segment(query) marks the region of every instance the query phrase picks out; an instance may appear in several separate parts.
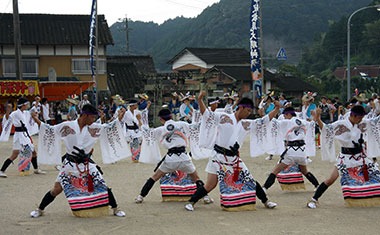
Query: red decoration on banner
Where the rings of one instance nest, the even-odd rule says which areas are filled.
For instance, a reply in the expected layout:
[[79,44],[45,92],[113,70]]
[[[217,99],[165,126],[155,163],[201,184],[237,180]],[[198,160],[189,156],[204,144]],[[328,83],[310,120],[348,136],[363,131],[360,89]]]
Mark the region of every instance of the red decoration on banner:
[[37,81],[4,81],[0,82],[0,95],[5,96],[18,96],[23,95],[27,96],[28,95],[37,95],[39,94],[38,83]]

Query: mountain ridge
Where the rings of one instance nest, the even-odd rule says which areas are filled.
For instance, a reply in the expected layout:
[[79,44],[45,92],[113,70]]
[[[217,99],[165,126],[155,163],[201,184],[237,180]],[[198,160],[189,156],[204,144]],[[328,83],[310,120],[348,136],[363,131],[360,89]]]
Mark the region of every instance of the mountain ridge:
[[[161,24],[150,22],[132,21],[128,20],[129,32],[129,54],[134,55],[148,54],[152,56],[159,71],[168,71],[171,67],[166,63],[182,49],[186,47],[231,48],[244,48],[249,50],[249,27],[250,1],[244,0],[223,0],[208,7],[196,18],[189,18],[179,17],[168,20]],[[273,0],[271,1],[262,1],[262,42],[263,58],[268,62],[276,62],[275,55],[280,48],[286,49],[288,59],[287,63],[297,64],[301,57],[303,48],[309,46],[313,42],[314,38],[327,31],[331,22],[337,21],[342,17],[347,17],[355,10],[369,4],[372,0],[323,0],[315,1],[291,0],[285,1]],[[127,55],[125,23],[118,22],[109,27],[114,39],[115,45],[107,48],[109,55]]]

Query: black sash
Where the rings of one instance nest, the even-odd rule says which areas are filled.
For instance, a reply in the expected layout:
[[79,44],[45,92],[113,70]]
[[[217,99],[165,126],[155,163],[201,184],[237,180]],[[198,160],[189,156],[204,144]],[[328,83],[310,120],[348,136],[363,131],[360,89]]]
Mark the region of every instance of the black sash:
[[139,129],[138,125],[134,122],[132,123],[135,125],[129,126],[126,124],[126,128],[129,130],[135,130]]
[[62,158],[62,162],[65,159],[70,162],[79,164],[82,163],[87,163],[87,162],[95,164],[95,162],[91,159],[91,155],[87,156],[89,157],[84,158],[80,158],[74,155],[73,155],[66,153]]
[[341,153],[343,154],[347,154],[354,155],[362,152],[362,149],[360,148],[352,148],[342,147],[341,149]]
[[174,147],[169,149],[167,153],[167,155],[171,156],[171,155],[175,154],[180,155],[182,153],[186,152],[186,147],[184,146],[180,146],[182,147]]
[[236,151],[228,149],[225,148],[215,144],[214,146],[214,150],[218,153],[228,156],[234,156],[238,155],[238,150]]
[[303,146],[305,145],[305,141],[303,140],[296,140],[294,141],[285,141],[285,145],[290,147],[295,146],[299,146],[297,147]]
[[[295,141],[285,141],[285,145],[286,147],[282,154],[280,156],[280,160],[281,158],[280,163],[283,160],[285,155],[289,149],[289,148],[293,148],[296,152],[298,149],[302,149],[300,148],[305,145],[305,144],[304,140],[297,140]],[[302,151],[304,151],[303,149]]]
[[26,132],[27,130],[25,126],[20,126],[22,127],[15,127],[15,132]]
[[179,155],[185,152],[186,152],[186,147],[184,146],[180,146],[182,147],[174,147],[169,149],[167,153],[157,164],[154,170],[155,173],[157,170],[164,161],[166,158],[166,156],[170,156],[169,157],[174,154]]
[[[29,138],[32,144],[33,144],[33,139],[31,138],[25,125],[22,121],[20,121],[21,125],[21,127],[16,127],[15,127],[15,131],[18,132],[25,132],[27,137]],[[17,128],[17,131],[16,129]]]

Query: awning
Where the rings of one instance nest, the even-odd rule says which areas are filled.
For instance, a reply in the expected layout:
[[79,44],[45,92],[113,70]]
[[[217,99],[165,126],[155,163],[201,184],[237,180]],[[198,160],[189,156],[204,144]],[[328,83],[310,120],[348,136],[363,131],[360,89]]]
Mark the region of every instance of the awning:
[[41,97],[45,97],[50,101],[57,101],[64,100],[70,96],[75,95],[73,94],[79,95],[90,87],[95,83],[93,82],[80,81],[70,82],[57,82],[53,81],[55,82],[40,82],[39,85],[40,91],[40,95]]

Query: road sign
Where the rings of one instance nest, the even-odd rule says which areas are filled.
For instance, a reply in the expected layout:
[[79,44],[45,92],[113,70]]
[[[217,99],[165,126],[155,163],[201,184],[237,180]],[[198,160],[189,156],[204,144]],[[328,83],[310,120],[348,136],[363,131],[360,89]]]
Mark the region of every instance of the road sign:
[[280,48],[277,54],[277,60],[287,60],[287,56],[284,48]]

